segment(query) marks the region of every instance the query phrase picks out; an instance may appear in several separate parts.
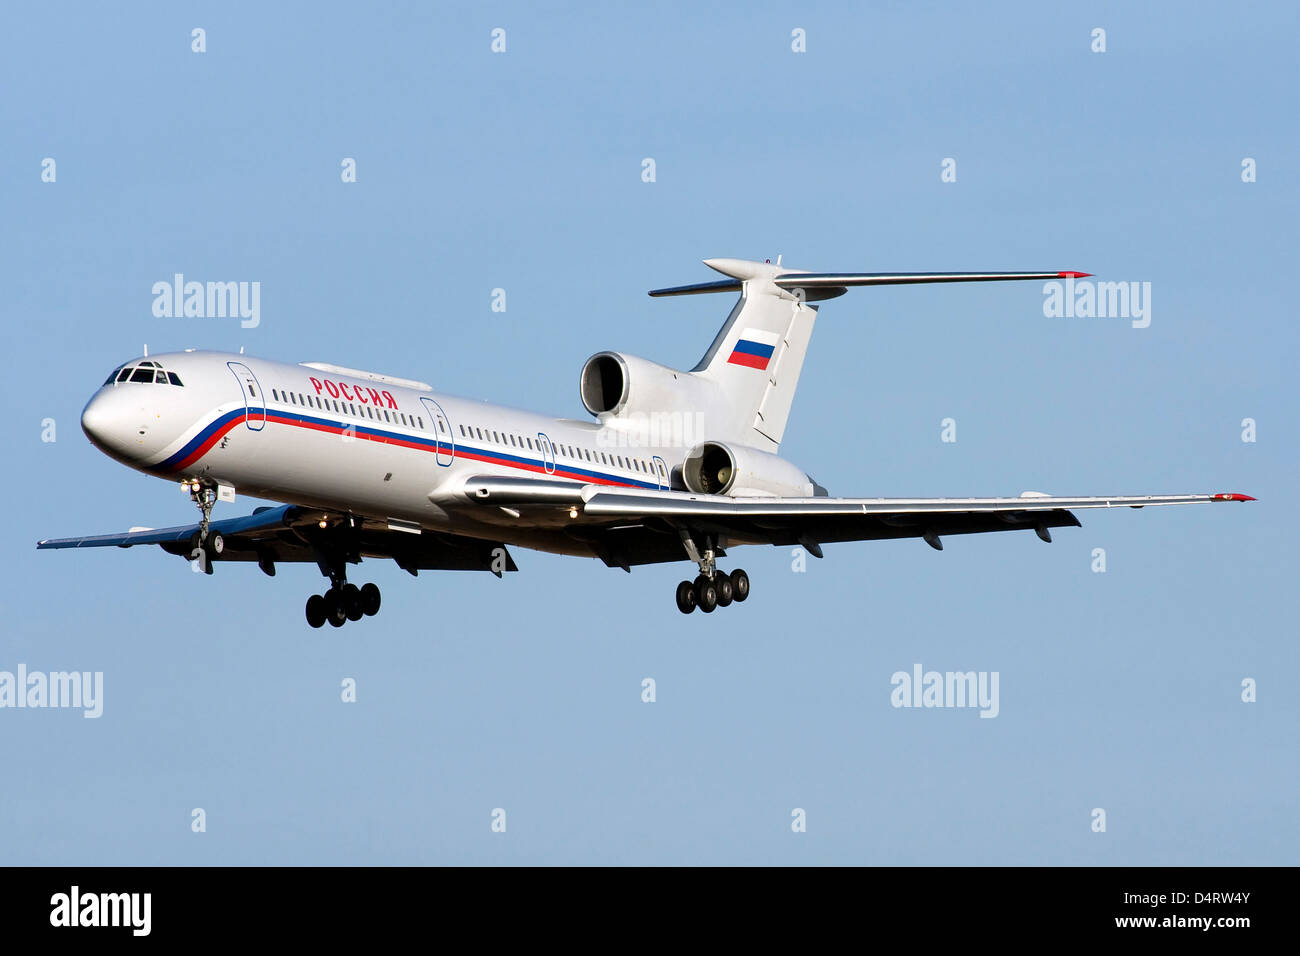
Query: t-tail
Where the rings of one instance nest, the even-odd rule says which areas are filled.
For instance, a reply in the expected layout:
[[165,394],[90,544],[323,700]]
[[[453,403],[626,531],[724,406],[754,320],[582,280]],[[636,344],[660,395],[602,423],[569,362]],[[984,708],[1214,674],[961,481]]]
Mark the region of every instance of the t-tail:
[[848,273],[814,273],[765,262],[726,258],[704,260],[706,265],[729,278],[719,281],[653,290],[649,294],[654,297],[739,291],[741,297],[692,374],[714,385],[725,405],[709,417],[725,431],[725,437],[774,453],[782,440],[817,315],[815,302],[843,295],[850,287],[865,286],[1012,280],[1049,280],[1090,275],[1080,272]]

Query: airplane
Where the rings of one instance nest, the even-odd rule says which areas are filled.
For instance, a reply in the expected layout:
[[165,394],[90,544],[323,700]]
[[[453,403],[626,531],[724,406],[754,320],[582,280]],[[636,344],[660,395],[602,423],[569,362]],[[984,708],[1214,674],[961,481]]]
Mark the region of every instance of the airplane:
[[[599,351],[581,367],[578,394],[592,421],[557,418],[445,394],[422,382],[319,362],[288,364],[237,354],[189,350],[134,359],[113,369],[83,410],[81,427],[97,449],[130,468],[178,483],[201,511],[196,525],[39,541],[38,549],[157,545],[211,575],[216,563],[250,562],[272,577],[281,562],[315,563],[331,585],[305,602],[309,626],[338,626],[378,613],[382,595],[373,582],[359,587],[347,580],[348,567],[369,558],[390,559],[414,576],[421,570],[517,571],[509,546],[598,559],[614,568],[690,560],[699,574],[676,585],[678,610],[710,612],[748,599],[751,582],[744,569],[721,570],[716,562],[743,545],[799,546],[821,559],[825,543],[917,537],[939,551],[948,535],[1025,530],[1050,543],[1052,528],[1081,525],[1074,510],[1256,500],[1240,493],[1058,497],[1033,492],[994,498],[838,498],[779,452],[820,303],[856,287],[1086,277],[1078,272],[896,273],[813,273],[778,263],[733,259],[704,260],[726,279],[650,291],[652,297],[739,292],[736,303],[697,366],[685,372],[621,352]],[[237,493],[277,502],[241,517],[211,520],[215,503],[233,501]]]

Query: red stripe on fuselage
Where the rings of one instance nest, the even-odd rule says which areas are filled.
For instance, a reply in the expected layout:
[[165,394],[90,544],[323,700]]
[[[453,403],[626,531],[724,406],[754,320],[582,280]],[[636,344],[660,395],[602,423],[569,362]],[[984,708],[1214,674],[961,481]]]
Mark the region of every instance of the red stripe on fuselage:
[[175,466],[174,470],[179,471],[187,468],[208,452],[211,448],[215,444],[233,428],[237,425],[241,424],[248,418],[246,413],[233,419],[218,429],[198,448]]
[[[452,448],[453,457],[475,460],[545,475],[551,477],[560,476],[578,481],[624,487],[638,487],[637,483],[620,481],[593,476],[579,475],[561,468],[557,462],[554,472],[547,473],[543,466],[524,463],[469,451],[462,448]],[[247,413],[233,419],[218,430],[188,457],[177,464],[173,470],[180,471],[189,467],[205,454],[234,427],[247,419]],[[347,430],[342,427],[285,418],[268,411],[265,420],[270,423],[341,435]],[[433,453],[441,450],[431,445],[353,430],[356,438]],[[447,450],[444,443],[443,451]]]

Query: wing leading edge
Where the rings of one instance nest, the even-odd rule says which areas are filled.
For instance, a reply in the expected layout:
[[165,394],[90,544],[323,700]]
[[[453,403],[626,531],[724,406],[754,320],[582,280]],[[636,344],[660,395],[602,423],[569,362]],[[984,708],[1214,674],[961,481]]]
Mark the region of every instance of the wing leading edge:
[[[297,562],[324,564],[358,563],[364,558],[390,558],[412,575],[420,570],[461,570],[518,571],[513,558],[501,543],[436,532],[413,533],[405,529],[395,529],[389,522],[363,519],[354,516],[288,505],[258,509],[251,515],[211,521],[210,535],[221,535],[223,546],[220,553],[207,555],[211,562],[241,561],[257,562],[264,572],[273,575],[276,562]],[[89,536],[41,540],[37,549],[68,549],[159,545],[166,553],[191,558],[195,553],[199,524]]]
[[1075,510],[1252,501],[1250,496],[1232,493],[1149,496],[1050,496],[1030,493],[1017,497],[981,498],[842,498],[720,497],[673,491],[621,489],[544,480],[483,476],[467,481],[466,496],[475,503],[520,508],[569,509],[568,535],[586,541],[608,565],[623,567],[683,559],[682,534],[711,534],[732,544],[802,545],[818,557],[824,543],[917,537],[942,550],[942,536],[1032,529],[1042,540],[1051,541],[1050,528],[1080,526]]

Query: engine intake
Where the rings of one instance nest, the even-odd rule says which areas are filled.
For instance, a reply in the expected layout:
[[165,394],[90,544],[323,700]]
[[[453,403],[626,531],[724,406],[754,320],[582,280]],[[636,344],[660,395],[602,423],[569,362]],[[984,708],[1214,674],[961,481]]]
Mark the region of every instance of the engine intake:
[[723,445],[712,443],[703,443],[692,450],[684,462],[682,472],[684,482],[689,490],[698,494],[726,494],[735,482],[736,474],[735,464],[729,450]]
[[585,408],[593,415],[615,412],[627,401],[629,382],[626,365],[616,353],[605,352],[596,354],[587,360],[580,377],[580,396]]

